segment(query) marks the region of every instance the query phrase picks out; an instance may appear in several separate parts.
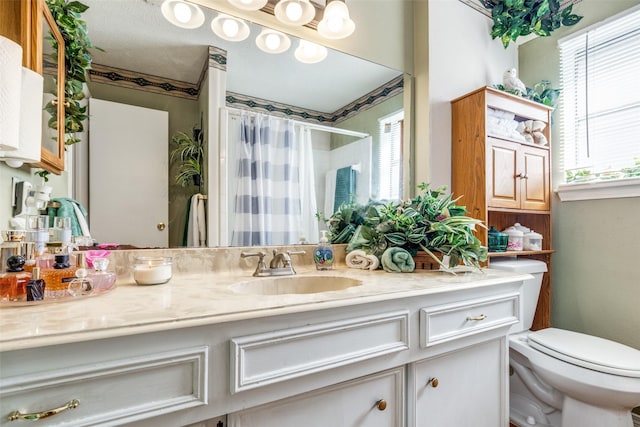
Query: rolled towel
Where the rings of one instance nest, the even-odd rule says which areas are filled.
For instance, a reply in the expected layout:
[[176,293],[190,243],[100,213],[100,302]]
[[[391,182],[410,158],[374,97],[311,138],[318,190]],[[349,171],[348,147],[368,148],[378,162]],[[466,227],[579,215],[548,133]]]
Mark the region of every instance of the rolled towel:
[[378,269],[380,265],[380,261],[377,256],[376,256],[372,254],[371,255],[367,255],[367,259],[371,260],[370,261],[370,266],[369,264],[368,269],[373,271],[374,270]]
[[362,269],[368,269],[372,261],[368,257],[365,251],[361,250],[355,250],[350,252],[346,256],[346,262],[347,266],[351,268]]
[[386,249],[381,258],[381,262],[384,270],[388,272],[413,272],[415,268],[415,263],[410,253],[402,248],[396,247],[392,247]]

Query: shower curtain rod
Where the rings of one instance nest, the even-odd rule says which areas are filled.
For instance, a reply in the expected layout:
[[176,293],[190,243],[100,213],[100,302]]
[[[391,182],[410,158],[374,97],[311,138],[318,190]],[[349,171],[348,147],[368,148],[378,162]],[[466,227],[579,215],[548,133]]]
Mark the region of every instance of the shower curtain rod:
[[[304,126],[311,129],[333,133],[363,138],[370,136],[370,134],[366,133],[333,127],[329,126],[310,123],[300,121],[291,119],[296,125]],[[256,115],[260,113],[247,110],[239,109],[231,107],[222,107],[234,115],[239,115],[242,111],[252,115]],[[272,116],[273,117],[281,118],[282,117]]]

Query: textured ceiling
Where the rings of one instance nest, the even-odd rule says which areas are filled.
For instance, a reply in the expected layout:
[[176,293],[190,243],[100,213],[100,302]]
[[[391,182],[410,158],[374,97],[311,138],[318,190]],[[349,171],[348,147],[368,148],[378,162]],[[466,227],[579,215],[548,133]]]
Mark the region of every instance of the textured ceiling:
[[328,56],[323,62],[316,64],[302,64],[295,60],[293,53],[299,41],[293,38],[291,47],[287,52],[277,55],[264,53],[255,46],[255,36],[261,31],[258,26],[250,23],[251,35],[244,42],[228,42],[217,37],[210,29],[211,20],[218,13],[212,10],[205,10],[206,21],[199,29],[189,30],[176,27],[165,20],[160,11],[161,0],[82,0],[90,8],[83,14],[92,43],[105,51],[93,50],[92,56],[95,63],[192,83],[198,82],[207,57],[208,46],[216,46],[227,50],[228,71],[227,90],[243,94],[323,112],[333,112],[398,76],[400,72],[335,51],[330,51]]

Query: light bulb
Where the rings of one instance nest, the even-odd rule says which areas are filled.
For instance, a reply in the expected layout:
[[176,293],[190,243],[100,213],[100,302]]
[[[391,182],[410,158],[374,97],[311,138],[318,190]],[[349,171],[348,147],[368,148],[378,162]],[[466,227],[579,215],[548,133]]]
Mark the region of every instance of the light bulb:
[[280,46],[281,40],[280,42],[280,37],[276,34],[268,34],[265,38],[265,45],[271,50],[277,50]]
[[329,17],[327,20],[327,28],[332,32],[338,32],[342,29],[343,25],[343,21],[344,21],[342,17],[334,15],[334,16]]
[[174,15],[177,20],[182,23],[188,23],[192,16],[192,12],[189,6],[181,2],[177,2],[174,6]]
[[222,27],[223,33],[228,37],[232,38],[238,35],[239,29],[239,27],[238,22],[232,19],[225,19],[223,22]]
[[288,18],[292,21],[299,21],[302,16],[302,8],[300,4],[296,1],[292,1],[287,4],[286,8],[286,12],[285,12]]

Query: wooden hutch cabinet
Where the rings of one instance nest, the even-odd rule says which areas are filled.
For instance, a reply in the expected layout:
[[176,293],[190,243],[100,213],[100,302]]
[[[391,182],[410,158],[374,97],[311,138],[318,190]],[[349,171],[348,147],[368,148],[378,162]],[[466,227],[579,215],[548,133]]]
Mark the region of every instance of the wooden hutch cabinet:
[[[538,329],[550,326],[550,311],[552,235],[552,227],[550,203],[550,170],[551,118],[552,108],[490,87],[484,87],[452,100],[452,191],[455,196],[463,196],[459,203],[465,205],[470,216],[480,219],[488,226],[501,230],[515,223],[519,223],[530,228],[543,236],[542,250],[495,253],[489,253],[489,259],[502,256],[525,256],[546,262],[549,270],[544,276],[533,328]],[[548,143],[543,145],[524,141],[513,134],[498,127],[489,125],[489,114],[493,117],[500,114],[513,115],[515,121],[537,120],[545,123],[543,133]],[[487,245],[487,230],[482,228],[476,231],[483,245]]]

